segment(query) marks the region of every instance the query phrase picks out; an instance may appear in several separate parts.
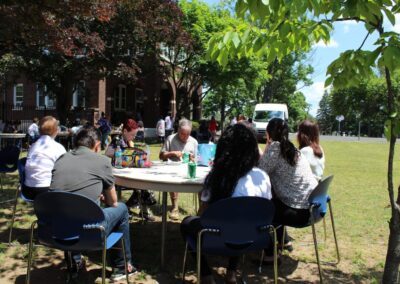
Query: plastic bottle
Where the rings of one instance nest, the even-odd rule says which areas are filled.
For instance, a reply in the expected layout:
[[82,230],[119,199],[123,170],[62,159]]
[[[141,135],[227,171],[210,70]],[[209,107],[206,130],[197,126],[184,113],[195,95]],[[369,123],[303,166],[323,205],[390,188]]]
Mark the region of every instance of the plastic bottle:
[[114,156],[115,160],[114,164],[115,168],[122,168],[122,151],[120,147],[121,146],[117,146]]

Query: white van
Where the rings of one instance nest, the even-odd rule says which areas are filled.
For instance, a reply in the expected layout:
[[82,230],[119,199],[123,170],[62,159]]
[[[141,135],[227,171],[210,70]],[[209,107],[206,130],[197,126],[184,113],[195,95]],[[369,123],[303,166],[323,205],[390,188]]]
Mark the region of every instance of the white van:
[[270,103],[266,104],[257,104],[254,111],[253,116],[253,123],[257,136],[258,140],[265,142],[266,136],[266,128],[268,124],[269,120],[276,117],[284,120],[288,120],[288,110],[286,104],[279,104]]

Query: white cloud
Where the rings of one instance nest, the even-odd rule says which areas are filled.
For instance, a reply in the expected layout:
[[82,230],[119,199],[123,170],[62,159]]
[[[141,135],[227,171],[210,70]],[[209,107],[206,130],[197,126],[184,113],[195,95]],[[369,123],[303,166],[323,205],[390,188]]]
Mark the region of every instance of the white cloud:
[[319,103],[322,97],[325,90],[324,85],[324,81],[320,81],[318,82],[314,82],[312,85],[301,90],[305,96],[307,103],[311,105],[310,112],[311,115],[316,116],[319,107]]
[[325,43],[321,40],[316,43],[313,47],[331,48],[337,48],[339,46],[337,42],[332,38],[327,44]]

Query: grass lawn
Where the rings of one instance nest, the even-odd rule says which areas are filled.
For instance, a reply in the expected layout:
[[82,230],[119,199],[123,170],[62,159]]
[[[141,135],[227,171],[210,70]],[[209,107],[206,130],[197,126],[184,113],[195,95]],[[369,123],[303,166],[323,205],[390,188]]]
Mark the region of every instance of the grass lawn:
[[[379,283],[383,269],[388,235],[388,223],[390,212],[386,181],[388,144],[349,142],[337,142],[323,141],[322,145],[325,151],[327,161],[325,175],[335,175],[330,189],[341,256],[341,264],[333,265],[336,256],[329,218],[327,220],[327,239],[324,243],[322,221],[318,226],[318,233],[320,244],[321,259],[325,262],[323,266],[325,277],[328,283]],[[153,209],[157,216],[157,222],[142,224],[134,211],[131,225],[133,258],[142,271],[134,279],[135,283],[179,283],[184,245],[179,232],[179,222],[169,221],[167,243],[167,272],[159,272],[160,220],[159,209],[156,205]],[[18,209],[18,217],[16,225],[14,246],[7,247],[8,233],[7,223],[10,218],[12,203],[3,203],[0,207],[0,283],[21,283],[25,280],[27,245],[29,237],[28,230],[29,224],[34,218],[31,206],[20,203]],[[279,269],[280,283],[315,283],[319,281],[312,242],[311,229],[289,229],[295,249],[292,253],[284,255]],[[63,271],[62,253],[39,247],[36,251],[36,261],[32,275],[32,283],[64,283],[65,276]],[[261,275],[257,275],[255,261],[259,255],[252,255],[247,258],[245,265],[248,283],[272,282],[272,269],[266,266]],[[78,283],[93,283],[100,274],[100,268],[97,264],[98,255],[91,256],[89,270]],[[14,196],[17,178],[16,174],[6,177],[4,189],[0,194],[0,201]],[[193,213],[193,194],[181,194],[180,201],[182,212]],[[226,262],[223,258],[211,258],[210,262],[220,276],[216,278],[221,283]],[[194,261],[189,261],[188,283],[194,282]],[[399,163],[397,158],[394,170],[395,178],[395,189],[399,184]],[[156,145],[151,145],[151,158],[157,160],[160,147]],[[124,198],[129,197],[129,192],[124,192]]]

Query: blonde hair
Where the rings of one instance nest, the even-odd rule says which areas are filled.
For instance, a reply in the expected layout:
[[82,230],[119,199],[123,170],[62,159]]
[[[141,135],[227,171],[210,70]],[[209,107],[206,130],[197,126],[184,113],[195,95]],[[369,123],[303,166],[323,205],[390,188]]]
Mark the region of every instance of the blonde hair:
[[40,135],[44,135],[55,136],[58,130],[58,121],[52,116],[46,116],[39,120],[39,129]]

